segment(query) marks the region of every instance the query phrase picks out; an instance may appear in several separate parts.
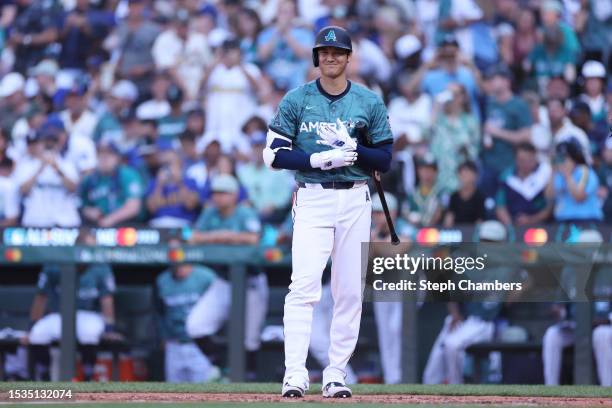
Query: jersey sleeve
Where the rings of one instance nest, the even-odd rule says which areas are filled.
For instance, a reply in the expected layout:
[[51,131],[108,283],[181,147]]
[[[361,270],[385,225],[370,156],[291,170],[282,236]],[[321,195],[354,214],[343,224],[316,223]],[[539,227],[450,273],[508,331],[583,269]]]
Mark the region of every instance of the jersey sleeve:
[[294,140],[298,132],[299,120],[299,107],[295,100],[296,90],[295,90],[288,93],[281,101],[269,125],[269,129],[292,140]]
[[143,186],[140,177],[136,171],[130,168],[126,167],[122,173],[121,182],[121,186],[124,192],[126,199],[141,198],[143,195]]
[[382,100],[378,96],[371,109],[370,128],[369,133],[371,138],[371,142],[374,146],[379,144],[390,143],[393,141],[393,135],[391,131],[387,110]]

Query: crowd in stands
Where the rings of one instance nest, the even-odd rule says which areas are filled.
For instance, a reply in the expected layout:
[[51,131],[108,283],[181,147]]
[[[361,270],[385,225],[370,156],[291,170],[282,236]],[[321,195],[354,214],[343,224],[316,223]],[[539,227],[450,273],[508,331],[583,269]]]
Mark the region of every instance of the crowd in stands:
[[548,222],[612,220],[612,144],[609,128],[612,100],[612,83],[607,76],[612,67],[612,7],[609,0],[383,0],[377,2],[355,0],[2,0],[0,4],[0,226],[53,227],[147,225],[158,227],[192,226],[211,201],[211,179],[228,174],[239,182],[238,202],[255,209],[263,223],[280,224],[289,212],[293,178],[289,172],[265,168],[261,155],[268,123],[285,92],[318,76],[310,58],[315,33],[326,24],[348,28],[355,48],[349,66],[351,80],[366,85],[385,97],[395,139],[393,168],[384,180],[385,188],[399,197],[400,217],[415,226],[452,225],[497,219],[507,225],[532,225]]

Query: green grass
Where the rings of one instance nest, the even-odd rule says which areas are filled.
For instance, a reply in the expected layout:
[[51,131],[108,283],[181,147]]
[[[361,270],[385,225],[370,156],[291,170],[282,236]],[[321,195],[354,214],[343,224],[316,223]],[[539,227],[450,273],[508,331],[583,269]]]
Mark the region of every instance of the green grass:
[[[567,386],[551,387],[540,385],[473,385],[469,384],[461,385],[400,385],[361,384],[352,386],[354,393],[358,395],[402,394],[427,395],[519,396],[550,397],[587,397],[612,398],[612,388],[595,386]],[[244,383],[222,384],[176,384],[151,382],[129,383],[112,382],[108,383],[74,383],[68,382],[42,383],[30,382],[8,383],[0,383],[0,392],[5,392],[12,389],[70,389],[74,392],[147,392],[188,393],[257,393],[276,394],[280,392],[280,383]],[[320,392],[320,385],[312,385],[309,394],[316,394]]]

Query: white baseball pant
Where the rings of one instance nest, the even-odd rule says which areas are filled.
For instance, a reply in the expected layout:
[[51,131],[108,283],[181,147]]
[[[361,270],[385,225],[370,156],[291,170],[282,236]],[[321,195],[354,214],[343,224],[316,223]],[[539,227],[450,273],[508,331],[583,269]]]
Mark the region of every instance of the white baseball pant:
[[423,376],[423,383],[428,384],[442,384],[445,380],[450,384],[459,384],[463,383],[463,373],[465,354],[465,349],[473,344],[481,342],[489,341],[493,338],[494,332],[494,324],[474,316],[470,316],[451,330],[450,325],[452,321],[452,316],[447,316],[445,320],[444,325],[432,348]]
[[211,364],[207,357],[202,353],[195,343],[191,342],[187,343],[182,343],[174,341],[167,341],[165,345],[165,377],[167,382],[176,383],[201,383],[208,380]]
[[402,379],[401,362],[402,330],[402,303],[399,302],[373,301],[374,312],[377,328],[380,354],[384,380],[385,384],[400,384]]
[[[98,312],[79,310],[76,313],[76,333],[77,339],[80,344],[91,345],[97,345],[104,330],[105,325],[102,315]],[[38,320],[33,326],[29,335],[29,343],[35,345],[47,345],[61,338],[62,322],[60,313],[51,313]]]
[[368,186],[364,184],[348,189],[298,188],[294,202],[294,227],[292,247],[292,275],[288,294],[285,299],[284,318],[285,352],[285,382],[296,383],[309,383],[308,372],[305,365],[310,341],[314,306],[321,298],[321,283],[322,273],[331,254],[332,261],[331,288],[334,305],[330,330],[329,365],[323,370],[323,383],[345,381],[347,363],[355,348],[359,332],[362,304],[361,243],[369,241],[371,222],[371,202]]
[[593,339],[592,337],[594,354],[597,366],[597,370],[600,383],[603,386],[612,387],[612,325],[601,325],[595,328],[593,332]]
[[[321,300],[313,307],[313,317],[311,338],[309,350],[311,354],[323,368],[327,367],[329,363],[330,330],[333,311],[333,299],[331,293],[331,288],[330,284],[325,284],[322,288]],[[346,384],[354,384],[358,382],[358,378],[349,363],[345,368],[346,374]]]
[[[193,307],[186,320],[186,330],[191,339],[215,334],[229,317],[231,309],[231,285],[223,279],[216,278],[211,285]],[[269,292],[266,274],[259,274],[247,278],[245,333],[245,347],[247,351],[254,351],[259,349],[261,341],[261,331],[267,313]]]
[[542,346],[542,354],[545,385],[559,385],[560,381],[562,358],[564,348],[574,344],[575,340],[575,328],[567,324],[571,322],[564,322],[552,326],[547,329],[543,337]]

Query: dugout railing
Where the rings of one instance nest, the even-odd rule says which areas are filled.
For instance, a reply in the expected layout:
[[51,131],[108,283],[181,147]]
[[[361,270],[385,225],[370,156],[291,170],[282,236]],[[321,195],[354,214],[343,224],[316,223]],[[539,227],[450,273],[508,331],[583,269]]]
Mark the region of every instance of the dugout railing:
[[[156,240],[152,229],[145,229],[143,233],[145,244],[139,245],[140,229],[100,231],[100,246],[80,246],[70,245],[70,240],[60,230],[8,229],[3,231],[0,249],[0,266],[21,265],[38,266],[51,263],[62,265],[60,309],[62,316],[62,336],[60,342],[61,361],[60,380],[69,381],[74,377],[77,347],[75,335],[76,283],[75,265],[102,262],[114,265],[147,265],[166,266],[175,262],[189,262],[226,267],[232,288],[232,303],[227,336],[229,379],[233,381],[243,381],[245,376],[244,324],[245,318],[245,294],[248,265],[290,268],[290,256],[278,250],[270,257],[259,247],[215,245],[195,246],[185,245],[178,247],[164,244],[164,232],[158,232]],[[576,303],[576,343],[574,349],[574,376],[576,383],[594,383],[591,338],[591,307],[589,303]],[[411,339],[402,343],[403,383],[420,383],[419,373],[418,327],[416,300],[403,302],[403,339]],[[546,231],[547,237],[562,237],[569,230],[566,225],[552,228],[532,228],[513,232],[516,241],[526,242],[530,236],[542,236],[542,231]],[[436,230],[435,236],[442,244],[446,238],[452,241],[470,241],[474,235],[474,228],[459,228],[451,230]],[[416,237],[432,237],[431,228],[419,230]],[[602,231],[607,240],[611,236],[608,229]],[[108,241],[108,237],[113,234],[117,239]]]

